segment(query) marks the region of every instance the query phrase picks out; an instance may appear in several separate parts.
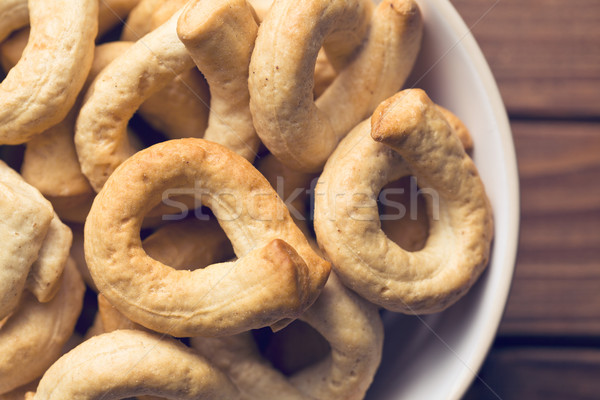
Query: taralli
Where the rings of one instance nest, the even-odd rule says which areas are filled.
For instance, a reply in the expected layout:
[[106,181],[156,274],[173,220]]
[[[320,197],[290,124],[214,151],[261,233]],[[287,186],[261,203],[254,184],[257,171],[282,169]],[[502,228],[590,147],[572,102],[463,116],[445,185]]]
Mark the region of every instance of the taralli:
[[29,185],[13,170],[0,160],[0,283],[0,321],[14,310],[18,303],[24,288],[32,265],[37,258],[50,226],[54,213],[51,205],[36,189]]
[[[77,222],[84,222],[95,194],[87,179],[83,174],[77,157],[74,140],[75,121],[81,105],[80,98],[65,119],[27,143],[21,172],[25,180],[40,190],[52,203],[57,213],[65,220]],[[94,59],[84,87],[84,91],[103,68],[128,48],[128,44],[119,42],[110,42],[96,47],[94,53]]]
[[[372,17],[365,21],[366,12],[359,13],[355,10],[367,10],[370,3],[339,1],[313,1],[311,8],[302,3],[291,1],[276,2],[261,25],[250,67],[250,104],[257,133],[268,149],[279,159],[291,168],[304,171],[319,171],[340,140],[360,121],[369,116],[380,102],[400,89],[412,68],[420,47],[422,32],[422,24],[418,5],[412,0],[383,0],[375,10]],[[333,82],[317,100],[313,101],[313,74],[319,46],[323,43],[330,62],[339,73]],[[330,51],[328,32],[335,32],[332,36],[349,44],[358,36],[360,46],[357,53],[340,61],[338,55]],[[365,37],[359,36],[364,32],[356,27],[347,32],[333,21],[350,21],[370,27],[364,30]],[[297,30],[288,28],[297,25]]]
[[[181,12],[177,12],[165,23],[145,36],[133,45],[126,54],[118,58],[102,71],[88,92],[89,96],[82,108],[77,121],[75,139],[77,151],[83,172],[87,177],[95,190],[99,191],[108,177],[118,165],[134,153],[133,147],[129,144],[125,135],[127,123],[132,115],[144,101],[179,75],[195,66],[186,48],[177,37],[176,24]],[[219,143],[245,151],[243,155],[253,158],[255,149],[239,146],[238,136],[231,135],[224,139],[219,137]],[[231,139],[231,144],[226,142]]]
[[216,365],[227,372],[230,377],[247,399],[314,399],[325,400],[346,399],[351,400],[363,398],[372,381],[381,359],[383,343],[383,326],[376,307],[362,299],[343,286],[333,273],[318,300],[299,318],[311,325],[329,341],[332,350],[330,356],[317,364],[307,368],[292,376],[289,380],[280,373],[272,369],[258,354],[244,336],[229,338],[191,338],[192,346],[196,348]]
[[130,118],[144,101],[171,81],[178,75],[195,66],[185,47],[176,36],[177,13],[170,20],[135,43],[129,50],[103,69],[90,88],[76,122],[75,141],[77,152],[83,173],[96,191],[100,190],[108,177],[118,165],[135,152],[127,138],[127,125]]
[[[492,213],[484,188],[473,162],[466,154],[460,141],[437,107],[422,90],[413,89],[400,92],[380,105],[371,119],[360,124],[338,147],[329,160],[317,186],[315,213],[315,229],[319,244],[331,259],[343,282],[369,301],[393,311],[417,314],[438,312],[457,301],[473,284],[487,264],[493,232]],[[377,207],[373,199],[384,185],[408,174],[414,175],[420,185],[434,191],[435,195],[427,196],[429,220],[429,236],[424,248],[415,252],[407,252],[388,239],[381,229]],[[362,165],[359,170],[352,165]]]
[[8,392],[41,376],[47,368],[59,358],[64,345],[73,333],[74,327],[82,308],[85,287],[71,259],[66,265],[58,293],[49,303],[40,303],[30,294],[24,294],[23,299],[13,314],[0,329],[0,393]]
[[256,156],[260,141],[255,132],[249,107],[248,76],[248,69],[258,27],[250,5],[246,0],[216,0],[209,2],[201,0],[190,0],[186,6],[178,22],[177,30],[179,37],[186,47],[194,61],[207,80],[210,90],[210,110],[208,126],[203,138],[223,145],[252,162]]
[[29,24],[29,19],[28,0],[5,0],[0,3],[0,43],[13,32]]
[[87,400],[98,399],[119,399],[139,395],[152,395],[181,400],[212,399],[216,400],[229,399],[237,399],[239,394],[236,388],[226,376],[188,348],[172,339],[136,330],[120,330],[90,338],[63,356],[48,369],[41,380],[33,399],[42,400],[54,398]]
[[53,298],[59,288],[62,274],[68,258],[73,236],[69,227],[62,223],[56,214],[54,214],[47,232],[39,252],[38,258],[32,265],[26,281],[26,288],[41,302],[47,302]]
[[55,0],[50,2],[42,0],[28,0],[31,25],[31,32],[29,41],[21,59],[9,72],[0,85],[0,144],[18,144],[23,143],[62,120],[73,105],[79,92],[83,85],[92,62],[95,38],[97,33],[98,0]]
[[[295,318],[316,299],[329,274],[330,265],[314,252],[267,181],[244,159],[220,145],[201,139],[180,139],[157,144],[132,156],[111,176],[93,204],[85,226],[85,254],[91,274],[100,292],[127,317],[151,329],[176,336],[225,335],[272,324],[283,318]],[[200,197],[201,203],[211,208],[231,242],[238,259],[235,263],[224,263],[193,271],[176,271],[149,257],[142,248],[139,233],[144,214],[161,201],[170,188],[177,194],[186,193]]]
[[[208,123],[210,96],[208,84],[198,69],[191,68],[175,78],[164,87],[144,101],[138,109],[139,114],[151,125],[170,139],[189,137],[203,137]],[[127,39],[135,41],[162,25],[186,4],[188,0],[149,0],[143,0],[132,12],[124,29],[122,35],[123,40]]]

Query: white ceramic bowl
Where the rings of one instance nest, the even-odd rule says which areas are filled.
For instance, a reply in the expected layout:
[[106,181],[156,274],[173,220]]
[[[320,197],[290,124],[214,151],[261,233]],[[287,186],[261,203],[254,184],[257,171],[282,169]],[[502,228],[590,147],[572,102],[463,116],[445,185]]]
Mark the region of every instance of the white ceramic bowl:
[[[383,314],[386,334],[382,364],[367,396],[367,400],[423,400],[456,399],[462,397],[477,374],[493,341],[507,300],[513,273],[518,236],[519,210],[518,178],[513,141],[505,109],[489,67],[468,28],[448,0],[418,0],[425,23],[424,41],[420,55],[412,75],[407,82],[407,87],[423,87],[434,101],[450,109],[464,121],[473,136],[475,146],[474,157],[494,210],[495,232],[490,263],[478,282],[464,298],[443,313],[421,317],[407,316],[387,312]],[[492,397],[494,388],[488,388]]]

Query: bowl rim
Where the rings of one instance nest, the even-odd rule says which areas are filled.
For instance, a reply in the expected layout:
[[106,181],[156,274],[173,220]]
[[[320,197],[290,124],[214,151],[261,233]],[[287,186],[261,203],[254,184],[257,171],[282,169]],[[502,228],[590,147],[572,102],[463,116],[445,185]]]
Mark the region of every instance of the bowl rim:
[[481,379],[478,374],[491,348],[498,331],[500,323],[505,311],[513,279],[518,246],[520,219],[520,194],[517,161],[512,132],[507,112],[498,87],[490,68],[482,52],[471,31],[455,8],[449,0],[425,0],[433,7],[437,8],[441,14],[445,16],[446,21],[454,32],[468,32],[459,39],[478,74],[487,95],[496,124],[500,134],[501,152],[507,180],[506,205],[507,216],[506,245],[503,249],[504,253],[504,264],[502,268],[505,272],[495,284],[497,290],[503,297],[496,303],[502,305],[492,309],[486,318],[489,327],[474,345],[472,360],[463,360],[471,367],[473,371],[463,370],[456,381],[453,392],[448,397],[452,399],[460,399],[467,391],[475,379]]

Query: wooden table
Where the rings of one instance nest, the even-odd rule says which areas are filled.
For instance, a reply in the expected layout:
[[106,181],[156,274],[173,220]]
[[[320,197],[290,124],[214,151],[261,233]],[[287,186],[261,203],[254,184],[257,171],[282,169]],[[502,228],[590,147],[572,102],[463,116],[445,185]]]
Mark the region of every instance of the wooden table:
[[495,343],[479,375],[464,399],[600,399],[600,0],[451,0],[475,36],[494,73],[510,117],[518,160],[521,191],[521,229],[515,274],[511,292]]

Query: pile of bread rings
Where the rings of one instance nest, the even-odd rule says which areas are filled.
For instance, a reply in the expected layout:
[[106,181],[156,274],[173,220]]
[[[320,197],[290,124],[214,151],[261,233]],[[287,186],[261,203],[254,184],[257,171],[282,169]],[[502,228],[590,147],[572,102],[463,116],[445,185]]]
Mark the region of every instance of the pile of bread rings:
[[[492,209],[470,153],[473,145],[467,128],[452,112],[434,103],[422,89],[402,89],[420,51],[423,23],[415,0],[314,0],[114,0],[0,0],[0,61],[6,75],[0,86],[0,170],[0,399],[118,399],[122,398],[219,399],[363,399],[381,361],[383,342],[382,310],[416,315],[439,312],[461,299],[487,266],[493,233]],[[383,205],[377,200],[382,189],[409,176],[435,196],[423,196],[427,211],[414,218],[380,221]],[[269,357],[268,344],[255,341],[266,328],[276,332],[278,361]],[[88,332],[76,332],[75,325],[84,313],[97,315]],[[299,341],[285,342],[299,335],[321,353],[312,355]],[[159,132],[163,139],[148,145],[146,132]],[[98,300],[84,305],[85,290]],[[280,360],[282,352],[294,359]]]

